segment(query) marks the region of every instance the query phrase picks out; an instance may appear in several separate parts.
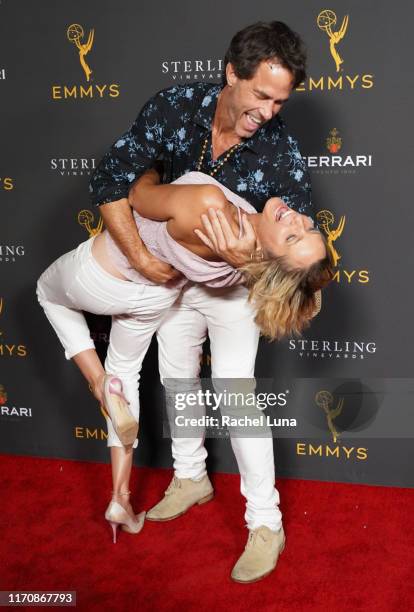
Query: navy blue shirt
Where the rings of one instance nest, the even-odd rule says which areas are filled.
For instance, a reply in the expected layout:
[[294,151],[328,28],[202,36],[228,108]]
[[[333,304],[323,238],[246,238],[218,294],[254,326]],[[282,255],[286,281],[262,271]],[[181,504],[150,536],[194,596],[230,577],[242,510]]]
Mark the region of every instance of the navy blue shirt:
[[[163,182],[169,183],[185,173],[196,169],[205,138],[210,133],[221,85],[195,82],[187,85],[176,85],[159,92],[146,103],[128,132],[119,138],[105,155],[92,176],[89,187],[93,205],[99,205],[127,197],[131,183],[158,160],[162,160],[164,169]],[[259,128],[252,137],[243,139],[241,147],[235,151],[214,176],[218,181],[245,199],[259,211],[263,210],[266,200],[274,196],[280,197],[295,210],[313,216],[310,179],[306,165],[300,154],[296,140],[289,135],[281,118],[277,116]],[[213,162],[211,156],[211,146],[207,148],[200,171],[209,173],[225,153]]]

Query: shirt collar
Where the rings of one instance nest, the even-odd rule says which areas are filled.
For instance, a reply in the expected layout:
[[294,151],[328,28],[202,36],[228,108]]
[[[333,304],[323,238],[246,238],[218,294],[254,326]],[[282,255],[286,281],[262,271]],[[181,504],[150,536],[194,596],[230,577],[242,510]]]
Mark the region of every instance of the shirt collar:
[[[224,86],[217,84],[211,87],[206,93],[202,99],[199,107],[193,118],[194,123],[211,132],[212,121],[216,110],[218,96]],[[278,117],[276,117],[267,123],[256,131],[252,137],[243,140],[243,148],[248,148],[258,154],[260,151],[260,144],[266,136],[266,132],[269,130],[273,131],[280,129],[280,122]]]
[[223,86],[217,84],[212,86],[205,94],[202,99],[199,107],[192,120],[198,125],[210,131],[211,130],[212,122],[216,109],[218,96],[221,91]]

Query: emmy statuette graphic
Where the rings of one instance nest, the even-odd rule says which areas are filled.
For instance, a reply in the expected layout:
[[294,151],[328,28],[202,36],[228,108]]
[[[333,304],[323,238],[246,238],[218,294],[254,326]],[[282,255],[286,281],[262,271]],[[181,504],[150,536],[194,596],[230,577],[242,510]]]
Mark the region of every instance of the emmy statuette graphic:
[[332,56],[335,62],[337,72],[339,72],[343,60],[340,56],[335,46],[344,38],[347,30],[349,19],[348,15],[345,16],[340,29],[336,31],[332,31],[332,28],[337,24],[337,16],[333,11],[325,9],[317,16],[317,26],[323,31],[325,31],[329,38],[330,50]]
[[103,220],[100,216],[96,227],[91,227],[94,222],[95,218],[92,212],[88,209],[84,209],[79,212],[77,218],[79,224],[84,227],[88,231],[89,237],[95,236],[101,233],[103,226]]
[[331,432],[333,437],[333,441],[335,444],[340,437],[340,433],[336,429],[333,422],[337,416],[341,414],[343,407],[344,402],[344,398],[340,398],[340,399],[336,408],[332,408],[334,400],[333,396],[330,392],[325,390],[321,390],[316,394],[315,398],[315,402],[317,406],[323,409],[326,415],[329,429]]
[[89,82],[92,71],[88,65],[85,60],[85,56],[89,53],[93,45],[94,37],[94,29],[90,30],[87,42],[82,44],[80,41],[84,36],[84,31],[81,25],[77,24],[73,24],[68,27],[67,32],[67,37],[70,42],[76,45],[79,52],[79,57],[80,63],[84,71],[86,78],[87,82]]
[[341,216],[341,218],[337,228],[335,229],[330,229],[334,222],[334,216],[332,212],[328,210],[322,210],[317,213],[316,217],[318,224],[323,230],[326,234],[328,245],[334,261],[335,268],[341,256],[332,244],[336,240],[342,235],[345,224],[345,216]]

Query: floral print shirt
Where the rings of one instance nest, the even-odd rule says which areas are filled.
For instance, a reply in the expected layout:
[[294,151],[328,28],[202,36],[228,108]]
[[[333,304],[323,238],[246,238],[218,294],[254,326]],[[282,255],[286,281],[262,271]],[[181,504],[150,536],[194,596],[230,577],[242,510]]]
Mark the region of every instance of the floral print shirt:
[[[116,141],[102,159],[91,178],[89,189],[93,205],[100,205],[127,197],[130,185],[147,169],[153,166],[156,161],[163,161],[163,183],[169,183],[187,172],[196,170],[205,138],[210,133],[221,85],[196,82],[184,85],[177,85],[160,91],[146,103],[129,130]],[[276,196],[281,197],[287,205],[300,212],[313,217],[310,179],[306,165],[300,153],[296,140],[289,135],[280,116],[276,116],[260,127],[252,137],[244,139],[241,145],[220,168],[214,176],[218,181],[245,199],[260,212],[269,198]],[[211,147],[207,147],[200,171],[209,174],[225,153],[213,162],[211,155]]]

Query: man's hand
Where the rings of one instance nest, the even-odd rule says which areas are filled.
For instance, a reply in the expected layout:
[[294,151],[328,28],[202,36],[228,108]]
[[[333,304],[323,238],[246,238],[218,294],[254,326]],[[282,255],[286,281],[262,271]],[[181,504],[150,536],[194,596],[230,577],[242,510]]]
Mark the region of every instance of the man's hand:
[[134,266],[138,272],[150,280],[158,284],[163,284],[176,279],[182,277],[182,274],[174,268],[168,264],[163,262],[151,254],[146,248],[142,248],[139,253],[137,260]]
[[253,228],[246,215],[242,214],[242,221],[244,232],[243,236],[239,238],[234,234],[229,223],[221,210],[209,209],[209,215],[202,215],[201,217],[205,232],[204,233],[197,229],[193,230],[206,246],[207,246],[222,259],[231,265],[232,267],[237,268],[251,261],[251,254],[254,250],[256,245],[256,237]]

